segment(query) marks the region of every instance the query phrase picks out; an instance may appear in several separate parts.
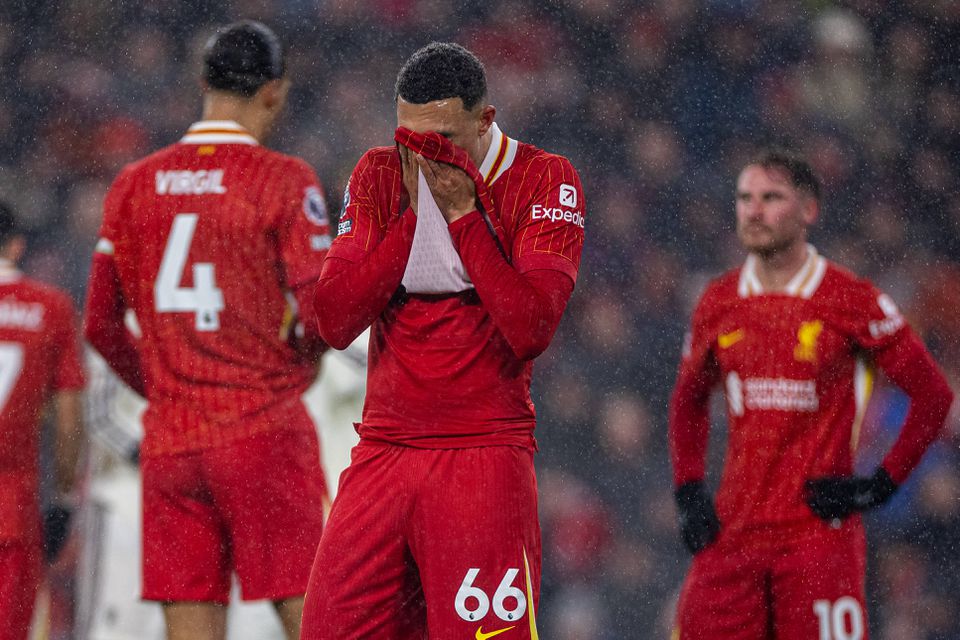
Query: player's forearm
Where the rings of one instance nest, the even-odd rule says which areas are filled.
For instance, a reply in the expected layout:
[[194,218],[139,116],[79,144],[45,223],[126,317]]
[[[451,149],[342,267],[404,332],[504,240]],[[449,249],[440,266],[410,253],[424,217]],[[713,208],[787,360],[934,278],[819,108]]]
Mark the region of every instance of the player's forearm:
[[675,486],[679,487],[688,482],[703,480],[705,476],[705,462],[709,431],[709,387],[699,375],[682,371],[671,397],[669,411],[668,439]]
[[409,209],[392,225],[381,242],[361,259],[355,262],[334,256],[327,256],[314,298],[314,307],[320,336],[331,346],[337,349],[345,349],[382,313],[399,286],[404,273],[412,244],[416,221],[415,215]]
[[146,397],[144,378],[141,368],[139,356],[121,321],[119,327],[109,327],[104,321],[93,319],[88,322],[83,333],[91,346],[99,352],[122,380],[134,391],[142,397]]
[[910,398],[910,407],[899,436],[883,462],[883,466],[897,485],[901,484],[917,464],[928,447],[938,436],[944,424],[953,400],[953,393],[941,371],[918,338],[909,333],[893,347],[878,356],[877,363],[894,383],[898,385]]
[[534,359],[547,348],[558,326],[567,302],[573,290],[573,282],[566,274],[550,270],[537,270],[521,274],[508,263],[501,253],[480,214],[474,212],[451,223],[449,227],[454,244],[485,308],[517,357],[523,360]]
[[56,419],[56,441],[55,445],[56,479],[57,488],[62,495],[67,493],[73,488],[83,431],[81,423],[82,405],[81,393],[77,391],[65,391],[56,392],[54,399],[54,404]]
[[84,335],[91,346],[99,352],[121,379],[137,393],[145,397],[145,386],[138,353],[132,340],[124,325],[123,317],[126,310],[113,263],[112,258],[98,254],[94,256],[84,316]]
[[299,356],[309,361],[318,361],[323,354],[329,347],[319,334],[317,324],[309,318],[316,293],[317,282],[313,281],[299,285],[293,292],[297,307],[297,315],[293,319],[293,326],[288,328],[287,341]]

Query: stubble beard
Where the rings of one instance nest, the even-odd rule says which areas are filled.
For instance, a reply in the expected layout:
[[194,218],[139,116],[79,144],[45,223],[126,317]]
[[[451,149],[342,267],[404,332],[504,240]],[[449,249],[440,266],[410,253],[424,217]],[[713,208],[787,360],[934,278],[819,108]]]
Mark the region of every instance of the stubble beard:
[[796,242],[796,238],[792,237],[778,237],[768,227],[761,227],[768,234],[762,239],[752,240],[749,234],[738,229],[738,235],[743,247],[761,259],[768,259],[784,252],[792,248]]

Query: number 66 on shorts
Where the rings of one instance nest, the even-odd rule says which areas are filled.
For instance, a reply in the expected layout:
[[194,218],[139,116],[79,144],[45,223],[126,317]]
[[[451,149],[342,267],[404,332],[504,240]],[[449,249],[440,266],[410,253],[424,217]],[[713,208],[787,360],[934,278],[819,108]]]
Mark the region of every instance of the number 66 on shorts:
[[[492,600],[493,611],[497,617],[506,622],[512,622],[522,618],[527,608],[527,600],[522,590],[512,585],[520,571],[516,568],[509,568],[505,574],[494,594]],[[491,600],[483,590],[473,585],[481,569],[477,568],[470,568],[467,573],[456,595],[455,604],[456,613],[464,620],[470,622],[483,619],[489,612],[491,605]],[[512,608],[507,608],[507,604],[514,604]],[[474,604],[473,608],[469,607]]]

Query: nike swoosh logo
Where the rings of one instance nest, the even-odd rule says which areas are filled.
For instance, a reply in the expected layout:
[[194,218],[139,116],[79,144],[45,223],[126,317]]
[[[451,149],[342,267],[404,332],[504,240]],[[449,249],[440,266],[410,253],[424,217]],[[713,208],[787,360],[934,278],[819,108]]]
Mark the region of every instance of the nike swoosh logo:
[[730,347],[741,340],[745,337],[745,333],[743,329],[738,329],[729,333],[718,335],[718,344],[721,349],[725,349]]
[[477,629],[475,636],[476,640],[486,640],[488,639],[506,632],[516,627],[513,626],[491,632],[487,633],[482,633],[482,626]]

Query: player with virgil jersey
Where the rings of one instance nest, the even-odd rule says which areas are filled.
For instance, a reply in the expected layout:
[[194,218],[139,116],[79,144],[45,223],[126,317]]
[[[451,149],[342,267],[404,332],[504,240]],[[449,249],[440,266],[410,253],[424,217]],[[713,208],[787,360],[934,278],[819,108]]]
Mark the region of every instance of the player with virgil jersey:
[[[867,637],[864,602],[865,541],[860,512],[885,503],[905,479],[942,428],[953,394],[933,360],[887,295],[821,256],[806,241],[807,229],[819,215],[820,183],[805,160],[788,152],[769,151],[742,169],[736,187],[737,233],[749,254],[744,265],[712,281],[696,307],[671,403],[669,431],[677,504],[684,541],[695,556],[680,597],[675,637],[681,639],[781,639],[860,640]],[[911,398],[910,409],[898,439],[871,476],[853,476],[853,460],[875,367],[880,369]],[[722,385],[726,394],[729,431],[726,458],[715,506],[704,485],[710,390]]]
[[0,640],[23,640],[27,638],[42,571],[43,551],[50,560],[57,554],[66,536],[70,510],[65,501],[55,500],[42,517],[39,510],[40,476],[39,461],[40,417],[46,404],[51,403],[56,424],[55,455],[58,499],[72,486],[82,433],[80,392],[84,384],[73,303],[64,292],[26,277],[15,266],[25,249],[25,240],[18,230],[15,215],[7,205],[0,203]]
[[[90,342],[128,384],[147,398],[141,458],[143,477],[143,598],[163,602],[170,638],[223,638],[231,572],[236,571],[244,598],[273,600],[290,638],[298,637],[301,608],[312,557],[320,535],[325,491],[315,430],[300,397],[315,378],[323,345],[311,323],[298,323],[297,309],[309,304],[329,240],[324,194],[312,170],[302,161],[259,146],[283,108],[289,86],[282,48],[275,35],[261,23],[243,22],[227,26],[211,38],[204,51],[204,115],[177,143],[123,169],[109,191],[90,282],[85,330]],[[135,346],[123,319],[127,308],[134,312],[141,335]]]
[[533,464],[535,415],[529,392],[533,359],[549,345],[575,283],[583,240],[584,200],[579,177],[567,159],[509,138],[494,122],[495,108],[487,103],[484,67],[472,53],[455,44],[433,43],[414,53],[400,71],[396,87],[398,126],[394,146],[374,148],[361,157],[348,185],[342,219],[317,287],[316,306],[321,336],[340,349],[372,323],[366,403],[350,468],[345,471],[316,559],[304,611],[304,639],[463,637],[537,638],[535,607],[539,591],[540,543]]

